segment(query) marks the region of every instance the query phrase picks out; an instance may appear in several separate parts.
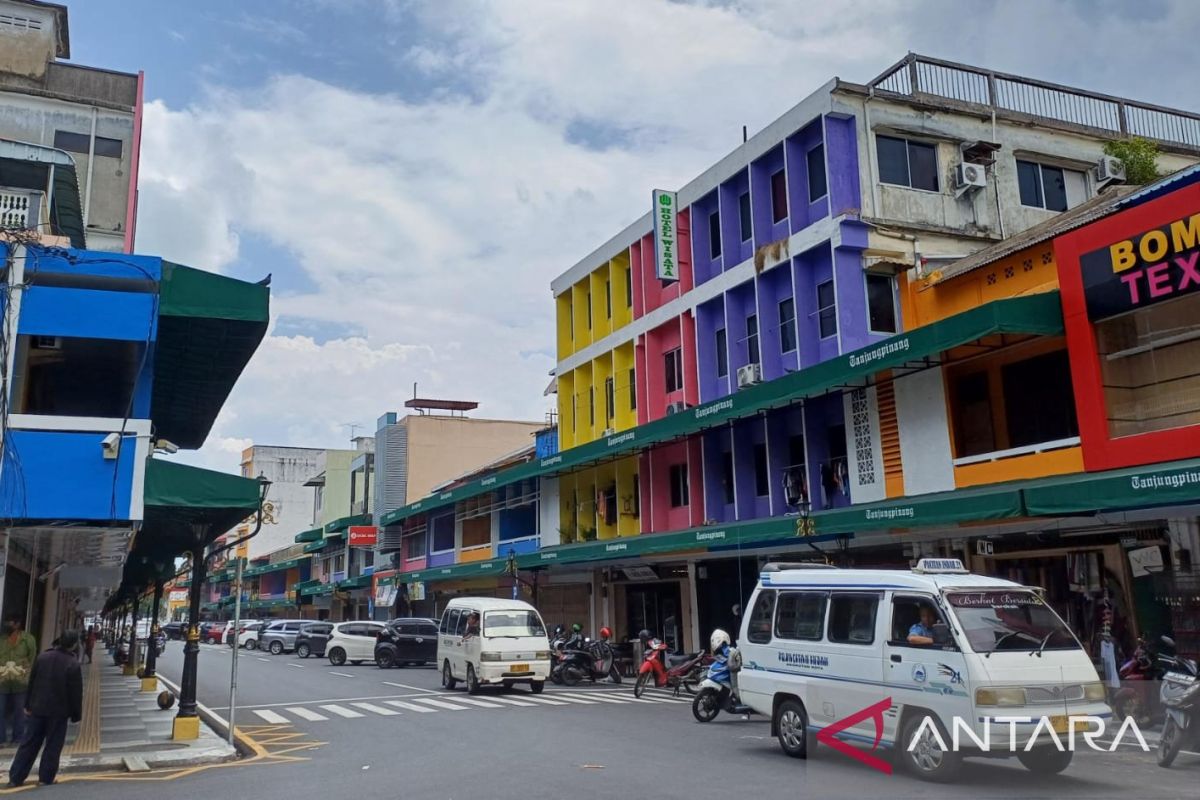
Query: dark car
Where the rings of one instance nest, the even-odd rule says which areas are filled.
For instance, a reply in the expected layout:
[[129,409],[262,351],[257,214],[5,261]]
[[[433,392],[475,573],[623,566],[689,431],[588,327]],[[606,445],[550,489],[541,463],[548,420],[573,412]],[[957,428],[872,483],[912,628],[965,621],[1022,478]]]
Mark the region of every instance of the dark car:
[[326,646],[332,632],[333,624],[326,622],[309,622],[302,625],[295,638],[295,654],[304,659],[310,656],[321,657],[325,655]]
[[186,633],[186,624],[181,621],[173,621],[165,624],[161,629],[168,639],[175,640],[183,639]]
[[390,621],[378,635],[374,653],[377,665],[383,669],[407,665],[420,665],[436,662],[437,650],[438,626],[434,620],[426,618],[401,618]]

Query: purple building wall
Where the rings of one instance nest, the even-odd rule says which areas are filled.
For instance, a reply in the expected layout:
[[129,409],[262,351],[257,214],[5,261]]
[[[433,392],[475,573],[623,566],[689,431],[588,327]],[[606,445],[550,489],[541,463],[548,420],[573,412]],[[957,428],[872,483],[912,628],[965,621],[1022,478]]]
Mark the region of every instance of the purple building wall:
[[[750,168],[751,182],[752,215],[755,247],[759,247],[787,237],[790,233],[789,213],[785,213],[778,223],[773,219],[772,176],[785,168],[783,145],[773,149],[752,163]],[[792,205],[789,198],[788,207]]]
[[[813,198],[810,192],[811,177],[809,173],[809,153],[823,144],[821,120],[818,119],[785,141],[790,202],[790,213],[792,230],[797,232],[829,215],[829,192]],[[828,176],[827,156],[821,160],[823,172]]]
[[[716,352],[716,332],[721,329],[726,329],[724,296],[719,296],[697,307],[696,316],[697,327],[698,381],[700,403],[730,394],[730,377],[728,369],[724,377],[718,377],[718,362]],[[728,330],[726,330],[727,352],[727,366],[730,362],[728,356]]]
[[[792,299],[793,313],[796,307],[792,286],[792,271],[784,264],[763,273],[758,277],[758,296],[761,361],[764,380],[773,380],[799,368],[797,347],[787,352],[783,352],[780,304],[787,299]],[[798,323],[794,319],[792,324],[795,334],[799,332]]]
[[738,519],[751,519],[769,516],[771,512],[770,499],[770,481],[768,472],[768,494],[758,496],[756,482],[755,447],[766,444],[766,431],[763,418],[758,417],[735,423],[733,427],[734,445],[734,471],[736,484],[737,508]]
[[[731,386],[736,390],[736,375],[739,368],[749,363],[749,343],[747,337],[747,320],[749,316],[757,313],[755,293],[753,280],[749,280],[726,293],[727,327],[727,335],[730,357]],[[761,319],[760,321],[760,352],[761,350]]]
[[847,213],[858,214],[861,209],[861,192],[855,119],[851,117],[841,118],[826,116],[824,120],[826,147],[826,157],[829,192],[830,213],[835,216]]
[[720,198],[723,260],[724,269],[730,269],[752,257],[754,249],[754,237],[743,240],[741,235],[740,212],[740,196],[749,190],[749,179],[747,170],[743,170],[721,184],[719,191]]
[[710,232],[710,217],[718,208],[718,191],[713,191],[693,204],[691,208],[691,239],[695,285],[700,285],[721,273],[724,261],[722,253],[713,254]]
[[736,520],[736,511],[734,503],[725,503],[725,480],[724,461],[727,453],[732,454],[733,449],[732,432],[728,425],[704,432],[703,437],[705,506],[707,518],[720,523]]

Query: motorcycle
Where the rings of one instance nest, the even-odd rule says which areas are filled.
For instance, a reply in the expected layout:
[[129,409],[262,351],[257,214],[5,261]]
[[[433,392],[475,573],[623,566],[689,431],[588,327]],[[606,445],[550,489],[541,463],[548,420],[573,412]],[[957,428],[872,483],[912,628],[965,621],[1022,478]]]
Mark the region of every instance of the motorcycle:
[[[1114,695],[1111,703],[1115,719],[1122,722],[1126,717],[1133,717],[1138,724],[1146,724],[1161,715],[1161,706],[1156,689],[1164,674],[1166,665],[1173,660],[1163,655],[1145,638],[1139,638],[1134,655],[1120,666],[1118,672],[1122,686]],[[1174,650],[1174,641],[1165,635],[1159,639],[1168,650]]]
[[679,695],[681,688],[694,696],[713,658],[704,651],[682,655],[669,654],[667,643],[654,637],[647,642],[644,659],[635,682],[634,691],[635,698],[640,698],[652,681],[655,688],[672,688],[675,696]]
[[701,683],[699,691],[692,703],[692,712],[695,719],[700,722],[709,722],[716,718],[721,711],[745,716],[753,713],[752,709],[741,703],[736,684],[736,673],[741,669],[741,656],[739,651],[726,644],[710,663],[705,680]]
[[1176,657],[1170,659],[1171,663],[1163,677],[1160,692],[1160,698],[1165,714],[1165,721],[1157,752],[1157,762],[1160,767],[1169,768],[1184,745],[1200,743],[1200,680],[1197,662],[1191,659]]
[[550,677],[552,682],[573,686],[586,678],[594,682],[608,677],[615,683],[621,683],[621,677],[615,663],[615,653],[608,641],[604,639],[593,641],[585,637],[581,642],[565,645],[562,650],[556,652],[557,662],[552,668]]

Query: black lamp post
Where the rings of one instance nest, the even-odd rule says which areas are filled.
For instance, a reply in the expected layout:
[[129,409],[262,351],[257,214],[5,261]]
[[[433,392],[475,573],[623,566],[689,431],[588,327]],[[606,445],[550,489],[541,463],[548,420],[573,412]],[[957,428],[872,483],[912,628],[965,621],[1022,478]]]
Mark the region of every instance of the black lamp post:
[[807,496],[803,496],[797,504],[797,509],[799,513],[796,524],[796,530],[797,536],[806,538],[814,535],[815,531],[815,525],[811,515],[812,506]]
[[131,617],[130,640],[129,648],[127,654],[127,659],[123,668],[123,675],[130,676],[136,675],[137,667],[137,633],[138,615],[140,603],[140,597],[135,596],[131,603]]
[[[156,691],[157,687],[156,673],[157,649],[157,639],[159,632],[159,617],[164,584],[162,578],[158,577],[154,582],[154,590],[149,638],[142,681],[142,691]],[[157,570],[157,574],[161,575],[162,571],[161,565]]]

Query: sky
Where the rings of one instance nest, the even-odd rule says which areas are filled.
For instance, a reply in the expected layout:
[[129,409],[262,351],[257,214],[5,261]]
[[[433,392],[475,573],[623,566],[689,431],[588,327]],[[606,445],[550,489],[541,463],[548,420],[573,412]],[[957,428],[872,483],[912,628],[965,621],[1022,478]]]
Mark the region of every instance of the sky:
[[864,84],[911,51],[1174,107],[1198,111],[1200,3],[1189,0],[844,0],[834,3],[805,0],[207,0],[68,0],[73,62],[147,74],[137,251],[249,280],[272,276],[271,327],[193,463],[236,472],[240,451],[251,443],[346,448],[352,432],[371,434],[381,413],[401,410],[417,383],[421,396],[479,400],[478,417],[542,420],[553,399],[542,396],[555,362],[552,280],[648,210],[651,189],[680,187],[740,144],[743,124],[755,133],[834,76]]

